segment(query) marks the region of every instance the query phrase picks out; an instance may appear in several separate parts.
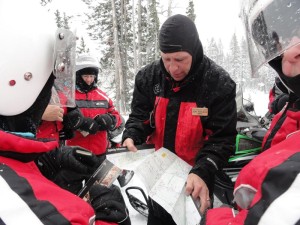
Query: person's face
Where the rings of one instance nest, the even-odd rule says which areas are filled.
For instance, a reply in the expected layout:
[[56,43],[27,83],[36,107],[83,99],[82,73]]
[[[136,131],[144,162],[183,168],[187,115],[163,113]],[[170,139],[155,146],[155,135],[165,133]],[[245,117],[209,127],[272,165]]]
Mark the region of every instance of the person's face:
[[82,75],[82,79],[84,80],[87,85],[91,85],[93,83],[95,79],[95,75]]
[[[289,77],[293,77],[300,74],[300,44],[297,45],[292,47],[288,49],[283,53],[282,60],[282,71],[285,75]],[[300,38],[298,37],[294,37],[291,42],[291,46],[294,43],[299,42]]]
[[181,51],[183,52],[165,53],[161,53],[162,60],[166,69],[171,76],[175,81],[180,81],[184,79],[188,74],[190,70],[192,63],[192,56],[187,52]]

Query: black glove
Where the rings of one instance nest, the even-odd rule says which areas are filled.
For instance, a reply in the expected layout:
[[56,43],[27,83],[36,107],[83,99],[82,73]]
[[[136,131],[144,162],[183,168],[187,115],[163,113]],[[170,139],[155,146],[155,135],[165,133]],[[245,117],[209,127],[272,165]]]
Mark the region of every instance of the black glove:
[[289,95],[285,93],[283,93],[279,95],[271,104],[271,109],[273,114],[276,114],[281,111],[284,106],[285,106],[286,102],[288,102],[289,99]]
[[59,140],[68,140],[73,138],[74,136],[74,131],[70,129],[66,129],[65,126],[63,129],[59,131]]
[[85,131],[91,134],[96,134],[96,133],[98,130],[98,126],[97,122],[93,119],[88,117],[84,117],[83,120],[83,122],[79,128],[80,130]]
[[80,192],[79,191],[83,188],[83,181],[87,181],[91,175],[90,176],[84,173],[80,173],[69,170],[62,169],[53,177],[52,181],[56,184],[62,188],[71,192],[76,195]]
[[116,120],[115,116],[114,116],[110,114],[104,114],[100,115],[97,115],[94,119],[98,124],[98,130],[100,131],[109,130],[113,130],[115,128],[116,124]]
[[100,166],[101,162],[94,154],[87,150],[78,146],[62,146],[61,148],[45,153],[38,157],[35,161],[39,169],[44,176],[53,181],[60,186],[68,190],[77,190],[73,193],[79,193],[77,189],[81,187],[83,180],[88,179],[99,166]]
[[96,213],[96,220],[102,220],[111,222],[115,222],[119,224],[126,225],[130,225],[131,223],[129,216],[128,210],[120,190],[117,186],[113,185],[109,188],[99,184],[97,184],[92,186],[89,192],[90,196],[90,202]]
[[82,125],[83,121],[83,116],[80,110],[76,107],[77,108],[68,108],[68,112],[63,118],[63,124],[65,129],[70,130],[75,130],[79,128]]

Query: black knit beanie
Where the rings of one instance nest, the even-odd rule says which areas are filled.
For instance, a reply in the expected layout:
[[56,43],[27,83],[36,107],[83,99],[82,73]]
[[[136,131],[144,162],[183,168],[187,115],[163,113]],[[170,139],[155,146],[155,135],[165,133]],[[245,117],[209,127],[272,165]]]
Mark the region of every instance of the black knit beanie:
[[159,36],[159,44],[160,50],[164,53],[171,53],[181,51],[186,51],[192,55],[193,59],[192,68],[195,61],[202,61],[203,57],[203,50],[202,45],[200,41],[197,29],[193,21],[189,17],[182,15],[178,14],[168,18],[163,24],[160,31]]

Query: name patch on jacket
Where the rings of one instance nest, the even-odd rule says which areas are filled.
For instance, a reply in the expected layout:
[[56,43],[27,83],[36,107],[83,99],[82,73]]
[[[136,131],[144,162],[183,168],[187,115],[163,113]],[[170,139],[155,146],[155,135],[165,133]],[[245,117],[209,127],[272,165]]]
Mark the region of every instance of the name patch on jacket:
[[195,116],[208,116],[208,108],[202,107],[204,108],[192,108],[192,115]]

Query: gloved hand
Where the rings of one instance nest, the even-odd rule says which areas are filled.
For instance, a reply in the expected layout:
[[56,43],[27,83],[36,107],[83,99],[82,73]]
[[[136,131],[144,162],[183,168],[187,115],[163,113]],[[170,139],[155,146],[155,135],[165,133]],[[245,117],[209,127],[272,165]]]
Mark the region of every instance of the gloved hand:
[[82,125],[83,121],[83,116],[80,110],[76,107],[74,108],[68,108],[68,112],[63,118],[63,124],[65,129],[70,130],[75,130],[79,128]]
[[273,114],[276,114],[281,111],[284,106],[285,106],[286,102],[288,102],[289,98],[289,94],[283,93],[279,95],[271,104],[271,109]]
[[70,129],[66,129],[65,126],[63,129],[59,131],[59,140],[68,140],[73,138],[74,136],[74,131]]
[[80,192],[79,191],[83,188],[83,181],[87,181],[91,175],[90,176],[84,173],[83,174],[81,173],[75,172],[71,170],[62,169],[53,177],[52,181],[56,184],[62,188],[71,192],[76,195]]
[[129,216],[128,210],[120,190],[117,186],[113,185],[109,188],[99,184],[97,184],[92,186],[89,192],[90,196],[90,200],[91,204],[95,211],[96,215],[96,220],[101,220],[113,222],[124,225],[130,225],[131,223]]
[[98,130],[100,131],[109,130],[113,130],[115,128],[116,124],[116,120],[115,116],[114,116],[110,114],[104,114],[100,115],[97,115],[94,119],[98,124]]
[[89,178],[98,167],[100,166],[101,162],[94,154],[87,150],[78,146],[62,146],[61,148],[45,153],[38,157],[35,161],[39,169],[44,176],[53,181],[57,184],[63,188],[70,190],[77,189],[74,193],[78,193],[79,190],[77,190],[82,185],[82,181]]
[[87,132],[91,134],[96,134],[96,133],[98,130],[98,126],[97,122],[93,119],[88,117],[83,117],[83,122],[79,128],[81,130]]

